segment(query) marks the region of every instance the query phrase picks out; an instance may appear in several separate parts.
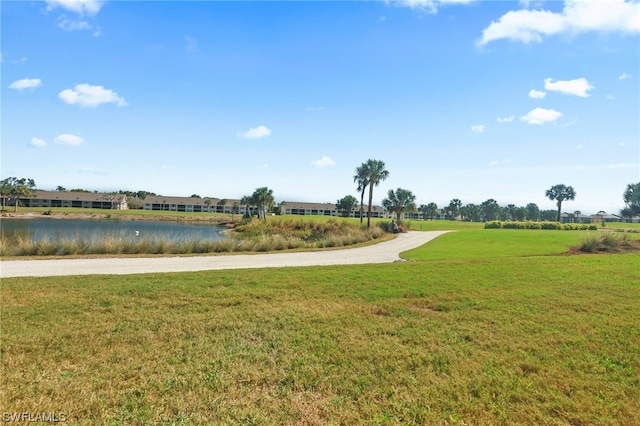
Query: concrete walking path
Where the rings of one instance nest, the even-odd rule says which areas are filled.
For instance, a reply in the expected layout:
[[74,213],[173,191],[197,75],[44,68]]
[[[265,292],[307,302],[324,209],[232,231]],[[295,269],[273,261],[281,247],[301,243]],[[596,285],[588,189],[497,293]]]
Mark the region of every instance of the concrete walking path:
[[35,276],[62,276],[104,274],[116,275],[234,269],[312,266],[358,264],[387,263],[401,260],[400,253],[420,246],[449,231],[431,231],[427,232],[411,231],[407,233],[398,234],[396,238],[388,241],[357,248],[318,251],[257,254],[197,256],[179,257],[135,257],[113,258],[21,260],[0,261],[0,278]]

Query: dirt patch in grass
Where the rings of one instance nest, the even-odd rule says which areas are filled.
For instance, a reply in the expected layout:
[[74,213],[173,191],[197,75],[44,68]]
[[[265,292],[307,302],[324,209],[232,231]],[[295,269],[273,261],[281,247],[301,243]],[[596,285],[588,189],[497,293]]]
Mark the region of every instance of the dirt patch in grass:
[[561,255],[606,254],[619,254],[640,253],[640,240],[630,239],[625,235],[620,236],[613,234],[605,234],[597,237],[590,237],[584,240],[580,246],[576,246],[570,247],[569,251]]

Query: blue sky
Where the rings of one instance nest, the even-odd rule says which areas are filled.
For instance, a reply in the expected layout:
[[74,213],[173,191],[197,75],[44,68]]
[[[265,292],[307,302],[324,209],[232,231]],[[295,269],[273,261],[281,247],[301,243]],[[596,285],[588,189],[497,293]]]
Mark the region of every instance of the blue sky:
[[2,41],[2,176],[33,177],[41,190],[61,186],[94,190],[146,190],[165,195],[239,198],[264,185],[273,189],[276,200],[332,202],[349,194],[357,196],[353,178],[355,168],[369,158],[384,160],[391,176],[374,191],[374,201],[380,203],[390,188],[411,189],[420,204],[434,202],[443,207],[452,199],[478,204],[492,197],[502,205],[536,203],[542,209],[556,208],[543,194],[550,186],[561,183],[575,187],[577,200],[563,204],[565,211],[617,213],[624,206],[622,196],[627,184],[640,181],[640,5],[639,1],[439,1],[223,2],[117,1],[4,1],[0,4]]

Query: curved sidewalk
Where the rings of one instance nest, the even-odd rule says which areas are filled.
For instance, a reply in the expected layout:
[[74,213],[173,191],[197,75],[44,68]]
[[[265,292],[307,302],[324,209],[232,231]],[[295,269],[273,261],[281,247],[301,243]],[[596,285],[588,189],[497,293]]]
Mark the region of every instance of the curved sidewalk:
[[79,259],[29,260],[12,260],[0,262],[0,278],[36,276],[60,276],[101,274],[122,275],[147,273],[180,272],[211,270],[284,267],[382,263],[387,263],[401,260],[400,253],[420,246],[449,231],[436,231],[424,232],[412,231],[407,233],[399,234],[393,240],[358,248],[307,252],[206,256],[137,258],[101,258]]

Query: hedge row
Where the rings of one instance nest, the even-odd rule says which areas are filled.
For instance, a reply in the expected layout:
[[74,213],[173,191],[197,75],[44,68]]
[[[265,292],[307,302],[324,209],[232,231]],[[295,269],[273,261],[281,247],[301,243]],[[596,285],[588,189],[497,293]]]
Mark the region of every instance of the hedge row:
[[485,223],[484,229],[539,229],[562,230],[598,230],[597,226],[594,224],[579,224],[552,222],[547,221],[543,222],[525,221],[526,222],[503,221],[490,221]]

